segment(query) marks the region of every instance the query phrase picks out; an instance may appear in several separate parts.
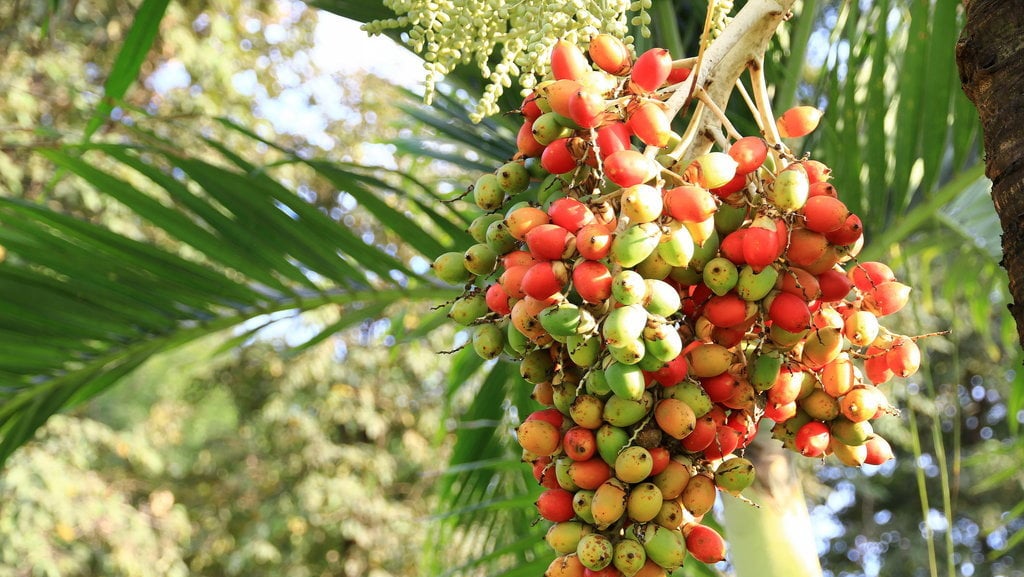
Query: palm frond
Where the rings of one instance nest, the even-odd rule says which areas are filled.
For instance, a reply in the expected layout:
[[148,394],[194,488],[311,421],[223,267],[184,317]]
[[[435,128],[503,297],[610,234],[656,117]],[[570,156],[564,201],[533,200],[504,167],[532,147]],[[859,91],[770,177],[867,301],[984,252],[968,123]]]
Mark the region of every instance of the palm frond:
[[[38,205],[14,199],[0,199],[0,241],[10,256],[0,269],[0,331],[7,345],[0,354],[0,463],[29,438],[50,415],[100,394],[151,356],[196,339],[231,329],[263,315],[299,314],[329,306],[340,311],[340,319],[312,338],[314,343],[361,320],[381,316],[398,303],[444,301],[456,290],[429,282],[382,247],[369,244],[322,211],[304,201],[268,171],[237,156],[214,140],[208,142],[231,163],[223,166],[166,148],[129,144],[95,144],[38,150],[41,156],[127,207],[150,230],[159,231],[160,244],[133,238]],[[448,247],[435,238],[461,238],[466,224],[456,213],[422,215],[417,208],[428,203],[404,203],[401,210],[382,202],[379,195],[395,192],[388,182],[404,180],[381,171],[307,161],[340,189],[351,191],[367,211],[404,234],[411,234],[414,217],[434,224],[418,226],[412,247],[429,259]],[[130,179],[96,167],[113,163],[134,176]],[[225,339],[230,345],[252,336],[244,333]]]

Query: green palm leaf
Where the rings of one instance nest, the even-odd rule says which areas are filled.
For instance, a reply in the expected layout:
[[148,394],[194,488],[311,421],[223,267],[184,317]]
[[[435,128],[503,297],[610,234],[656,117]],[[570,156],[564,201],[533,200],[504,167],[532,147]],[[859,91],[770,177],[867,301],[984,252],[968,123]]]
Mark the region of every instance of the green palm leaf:
[[[38,151],[56,165],[117,200],[167,240],[159,246],[17,199],[0,199],[0,242],[10,254],[0,271],[0,329],[7,345],[0,354],[0,464],[54,413],[98,395],[151,356],[196,339],[236,327],[256,317],[280,312],[295,315],[325,307],[341,309],[341,318],[313,338],[310,345],[363,319],[380,317],[400,303],[446,300],[453,290],[426,281],[396,257],[364,241],[298,196],[264,169],[231,155],[234,169],[161,149],[129,145],[98,144]],[[366,169],[350,172],[345,166],[317,164],[338,186],[359,187],[359,201],[377,218],[410,226],[418,205],[409,202],[404,211],[379,203],[380,187],[393,177]],[[148,180],[142,188],[97,166],[100,160],[122,166]],[[450,232],[464,230],[465,223],[452,212],[444,216],[434,211],[428,219]],[[428,258],[445,247],[419,227],[419,235],[430,238],[412,245]],[[227,342],[233,344],[252,336],[244,333]],[[228,150],[211,140],[214,150]]]

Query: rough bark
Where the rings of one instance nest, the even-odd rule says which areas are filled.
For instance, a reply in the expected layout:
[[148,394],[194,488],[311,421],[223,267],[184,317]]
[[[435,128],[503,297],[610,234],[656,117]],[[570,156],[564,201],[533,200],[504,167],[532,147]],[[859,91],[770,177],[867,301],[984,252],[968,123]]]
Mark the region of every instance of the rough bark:
[[1003,265],[1008,273],[1012,303],[1008,307],[1016,322],[1020,342],[1024,347],[1024,11],[1020,3],[1003,0],[974,0],[966,3],[966,23],[956,47],[956,55],[963,91],[978,109],[983,133],[986,156],[986,174],[993,183],[992,198],[1002,226]]

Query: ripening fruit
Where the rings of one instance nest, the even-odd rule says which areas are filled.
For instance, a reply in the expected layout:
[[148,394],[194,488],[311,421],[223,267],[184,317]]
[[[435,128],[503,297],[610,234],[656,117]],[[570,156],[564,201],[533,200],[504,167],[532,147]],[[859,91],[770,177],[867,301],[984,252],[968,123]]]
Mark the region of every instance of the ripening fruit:
[[607,528],[619,520],[625,514],[627,499],[627,485],[618,479],[610,479],[596,489],[591,504],[591,511],[593,515],[596,527],[600,530]]
[[543,577],[584,577],[584,573],[585,569],[575,553],[573,553],[555,558],[549,565]]
[[763,138],[752,136],[748,136],[740,139],[731,145],[728,154],[737,162],[736,173],[740,175],[746,175],[761,167],[764,163],[768,154],[768,148],[766,143]]
[[726,153],[718,152],[708,152],[695,159],[685,171],[684,176],[690,181],[706,189],[712,189],[722,187],[731,181],[737,172],[738,162]]
[[921,360],[921,352],[915,341],[908,337],[904,336],[898,336],[895,340],[885,356],[886,363],[895,376],[904,377],[908,377],[916,373],[920,366]]
[[699,517],[710,511],[714,504],[717,494],[717,489],[714,480],[710,473],[699,473],[691,478],[687,484],[681,495],[682,504],[694,517]]
[[525,240],[526,233],[536,226],[549,223],[551,218],[542,210],[538,208],[530,206],[522,206],[511,211],[505,219],[506,224],[511,235],[518,240]]
[[805,218],[805,224],[808,229],[824,234],[837,230],[845,223],[850,213],[845,204],[840,200],[831,196],[810,196],[801,211]]
[[595,571],[599,571],[607,567],[611,564],[614,553],[613,544],[609,538],[599,533],[589,533],[581,538],[578,544],[576,552],[581,562],[585,568]]
[[849,278],[858,289],[862,291],[868,291],[883,283],[896,281],[896,277],[889,266],[880,262],[871,261],[859,263],[851,268],[848,273]]
[[570,118],[569,101],[572,95],[579,91],[581,86],[578,82],[568,79],[561,79],[542,86],[538,86],[537,90],[545,96],[546,100],[552,111],[566,118]]
[[551,57],[551,68],[553,76],[557,80],[567,79],[572,80],[579,80],[587,72],[591,70],[590,66],[581,50],[574,43],[559,39],[552,48]]
[[683,222],[701,222],[713,217],[718,208],[717,204],[713,195],[705,189],[698,186],[685,185],[670,189],[664,192],[664,203],[665,211],[676,220]]
[[545,146],[537,141],[533,134],[533,129],[534,121],[528,119],[520,128],[517,134],[516,142],[518,153],[524,157],[540,157],[544,150]]
[[736,496],[753,483],[755,476],[755,470],[753,465],[747,458],[738,457],[725,460],[715,469],[715,482],[718,487]]
[[600,260],[606,257],[610,253],[612,242],[612,233],[608,231],[604,225],[595,223],[584,226],[578,232],[576,238],[576,248],[578,253],[583,257],[589,260]]
[[864,307],[879,316],[885,316],[897,312],[905,306],[909,299],[911,287],[895,281],[881,283],[867,291],[864,296]]
[[609,180],[623,187],[627,187],[646,182],[657,175],[660,169],[656,162],[648,158],[641,152],[629,149],[622,149],[611,154],[605,159],[604,166],[605,174]]
[[669,572],[679,567],[683,564],[687,553],[684,538],[680,532],[650,523],[642,526],[636,530],[636,534],[640,539],[644,546],[648,559]]
[[653,468],[653,458],[648,450],[639,446],[631,446],[625,448],[617,455],[614,466],[615,476],[620,480],[626,483],[639,483],[649,476]]
[[790,109],[783,113],[777,120],[777,126],[781,137],[786,138],[797,138],[805,136],[814,130],[817,126],[823,113],[821,110],[811,106],[798,106]]
[[894,454],[890,445],[885,439],[877,435],[875,435],[868,439],[865,445],[867,448],[867,455],[864,462],[870,465],[880,465],[894,458]]
[[845,319],[843,331],[845,336],[852,343],[857,346],[867,346],[871,344],[879,334],[880,327],[878,319],[875,315],[868,311],[860,310],[852,313]]
[[645,144],[657,147],[665,147],[672,137],[671,123],[662,106],[654,101],[649,101],[642,104],[631,113],[626,122],[627,128]]
[[874,417],[885,401],[884,395],[874,386],[867,385],[862,387],[855,388],[846,394],[840,401],[841,412],[845,418],[855,423],[866,421]]
[[627,577],[633,577],[643,568],[647,558],[646,552],[642,544],[638,540],[626,538],[618,541],[615,545],[614,549],[613,564],[615,568]]
[[655,411],[655,418],[658,425],[665,433],[676,439],[683,439],[693,431],[696,420],[693,410],[685,402],[671,398],[666,398],[658,402]]
[[672,58],[668,50],[663,48],[652,48],[639,56],[633,66],[630,78],[630,87],[634,92],[643,93],[649,93],[656,90],[665,83],[672,69]]
[[636,224],[654,221],[661,216],[663,207],[662,194],[660,189],[644,184],[638,184],[624,189],[620,198],[620,215],[627,217],[631,223]]
[[788,211],[795,211],[801,209],[809,198],[809,183],[805,169],[799,162],[790,165],[778,174],[772,187],[767,187],[766,194],[769,201],[780,209]]
[[618,76],[622,76],[629,72],[631,67],[631,57],[628,49],[621,39],[609,34],[599,34],[590,40],[589,51],[590,57],[597,66],[606,72]]
[[557,426],[547,421],[537,419],[524,421],[516,430],[517,440],[524,449],[536,455],[547,456],[554,454],[560,449],[561,437]]

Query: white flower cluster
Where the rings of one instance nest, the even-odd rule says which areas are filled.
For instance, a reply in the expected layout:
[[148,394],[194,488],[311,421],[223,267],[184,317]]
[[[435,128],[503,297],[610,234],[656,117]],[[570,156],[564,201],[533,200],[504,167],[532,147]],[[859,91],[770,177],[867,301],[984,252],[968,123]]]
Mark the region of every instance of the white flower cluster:
[[[603,32],[618,36],[631,45],[633,39],[628,36],[628,13],[634,13],[633,24],[641,26],[641,33],[646,36],[651,0],[384,0],[384,5],[396,13],[397,18],[376,21],[365,24],[363,29],[374,35],[395,28],[408,30],[407,43],[424,58],[427,72],[425,98],[430,102],[435,82],[459,65],[475,63],[488,84],[473,116],[474,122],[499,112],[497,99],[516,77],[523,89],[530,89],[547,73],[551,47],[559,38],[585,46],[591,37]],[[499,60],[493,67],[489,57],[496,53]]]

